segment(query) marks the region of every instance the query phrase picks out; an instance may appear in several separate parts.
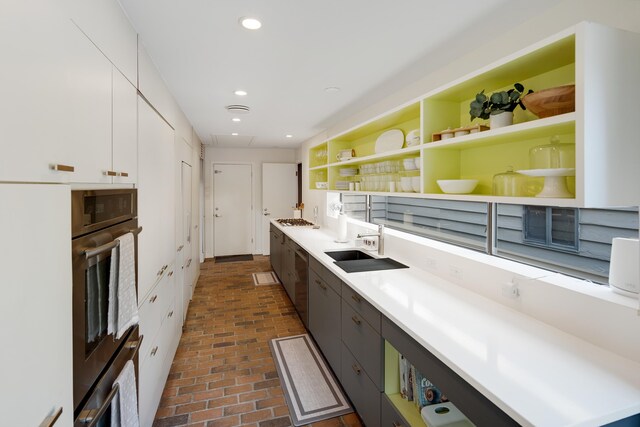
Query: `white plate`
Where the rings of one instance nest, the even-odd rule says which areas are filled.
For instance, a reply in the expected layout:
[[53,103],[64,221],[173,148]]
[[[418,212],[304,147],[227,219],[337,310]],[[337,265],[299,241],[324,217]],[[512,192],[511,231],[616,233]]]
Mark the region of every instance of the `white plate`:
[[550,168],[548,169],[541,169],[521,170],[517,170],[516,172],[524,175],[536,177],[569,176],[575,176],[575,168]]
[[342,168],[344,169],[340,169],[339,172],[340,176],[355,176],[357,173],[357,168]]
[[375,153],[377,154],[389,151],[397,150],[401,149],[404,143],[404,134],[402,130],[398,129],[393,129],[383,133],[377,138],[375,146]]
[[407,133],[405,140],[406,142],[406,146],[409,147],[415,146],[419,145],[421,141],[420,136],[420,130],[418,129],[414,129]]

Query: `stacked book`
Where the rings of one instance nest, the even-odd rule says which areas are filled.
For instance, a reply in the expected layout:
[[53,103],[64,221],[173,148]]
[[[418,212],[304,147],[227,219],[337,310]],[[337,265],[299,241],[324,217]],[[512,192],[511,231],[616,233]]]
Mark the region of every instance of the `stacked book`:
[[449,401],[446,397],[434,384],[430,382],[427,376],[417,370],[404,356],[400,355],[399,359],[400,391],[402,398],[408,401],[413,401],[418,411],[421,411],[423,407]]

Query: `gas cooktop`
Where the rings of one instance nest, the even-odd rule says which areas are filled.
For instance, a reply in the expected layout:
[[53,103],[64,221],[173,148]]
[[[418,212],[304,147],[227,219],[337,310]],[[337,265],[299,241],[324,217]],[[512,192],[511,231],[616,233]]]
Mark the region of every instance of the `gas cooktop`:
[[296,218],[283,218],[279,219],[276,219],[277,222],[284,226],[313,226],[314,224],[304,219]]

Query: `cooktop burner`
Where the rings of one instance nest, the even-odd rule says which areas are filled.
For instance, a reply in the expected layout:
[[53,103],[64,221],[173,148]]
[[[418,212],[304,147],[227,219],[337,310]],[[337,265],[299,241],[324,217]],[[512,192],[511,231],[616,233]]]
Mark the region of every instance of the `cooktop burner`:
[[284,226],[313,226],[313,223],[310,222],[304,219],[284,218],[275,220],[279,223]]

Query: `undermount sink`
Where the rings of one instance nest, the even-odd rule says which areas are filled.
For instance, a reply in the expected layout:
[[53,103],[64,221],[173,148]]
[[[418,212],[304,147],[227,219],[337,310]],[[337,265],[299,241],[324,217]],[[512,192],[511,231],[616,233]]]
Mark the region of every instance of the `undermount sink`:
[[324,252],[335,260],[334,263],[348,273],[374,271],[407,268],[409,267],[390,258],[374,258],[370,255],[364,252],[357,250],[347,250],[341,251]]
[[344,250],[340,251],[336,251],[324,252],[336,261],[359,260],[370,259],[374,259],[371,255],[359,250]]

